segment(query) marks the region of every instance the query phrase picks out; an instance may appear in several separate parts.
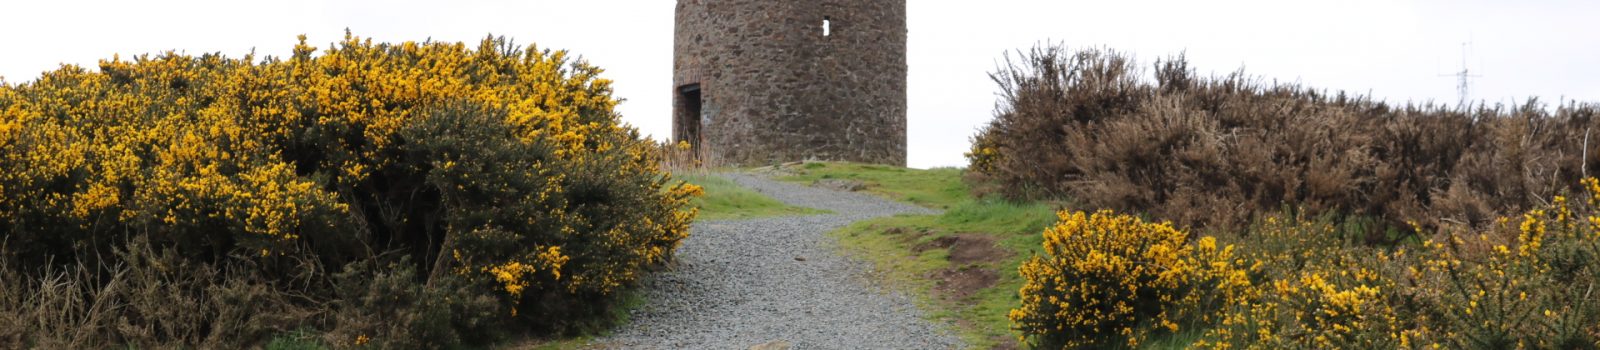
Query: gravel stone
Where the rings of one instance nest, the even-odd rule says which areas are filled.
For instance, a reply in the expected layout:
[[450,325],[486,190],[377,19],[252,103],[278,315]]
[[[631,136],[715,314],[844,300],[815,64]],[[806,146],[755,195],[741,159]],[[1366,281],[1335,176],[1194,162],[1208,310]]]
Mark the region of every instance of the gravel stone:
[[746,174],[720,174],[734,182],[791,205],[829,210],[835,214],[765,218],[746,220],[697,222],[677,253],[672,266],[643,280],[644,305],[630,314],[631,321],[611,335],[591,342],[597,347],[624,349],[745,349],[768,342],[785,341],[797,349],[954,349],[966,346],[942,326],[926,320],[908,296],[876,286],[869,278],[870,266],[837,254],[837,242],[825,234],[855,221],[904,213],[933,214],[933,210],[865,195],[788,184]]

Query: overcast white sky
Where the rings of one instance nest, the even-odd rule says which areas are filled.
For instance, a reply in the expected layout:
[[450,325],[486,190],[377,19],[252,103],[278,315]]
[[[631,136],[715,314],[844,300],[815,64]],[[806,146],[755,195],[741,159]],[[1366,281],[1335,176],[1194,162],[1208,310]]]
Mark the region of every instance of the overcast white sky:
[[[1537,95],[1553,102],[1562,98],[1600,102],[1600,1],[1375,1],[1213,1],[909,0],[909,164],[914,167],[965,165],[962,155],[974,130],[992,117],[995,88],[986,76],[1004,52],[1044,42],[1060,42],[1072,47],[1105,46],[1133,53],[1145,61],[1186,50],[1192,65],[1204,72],[1229,72],[1242,67],[1254,75],[1324,88],[1366,92],[1390,101],[1456,101],[1455,78],[1439,76],[1461,69],[1461,42],[1472,41],[1467,65],[1482,77],[1474,80],[1472,98],[1504,103]],[[474,42],[491,33],[550,48],[567,49],[606,69],[624,103],[619,108],[626,121],[659,139],[669,136],[674,0],[380,1],[223,1],[171,0],[149,1],[85,0],[9,1],[0,4],[0,76],[12,83],[25,82],[63,63],[93,67],[97,59],[174,49],[191,53],[220,52],[236,57],[255,49],[259,55],[286,55],[300,33],[321,47],[342,37],[344,28],[378,41],[437,40]]]

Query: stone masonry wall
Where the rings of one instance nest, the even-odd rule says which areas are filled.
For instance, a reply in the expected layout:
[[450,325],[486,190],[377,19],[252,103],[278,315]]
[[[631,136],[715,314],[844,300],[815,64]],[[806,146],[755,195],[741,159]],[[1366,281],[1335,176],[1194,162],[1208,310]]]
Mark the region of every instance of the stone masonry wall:
[[[813,158],[904,165],[906,153],[906,0],[679,0],[677,6],[674,75],[674,139],[689,138],[695,118],[687,113],[681,87],[699,83],[701,94],[701,151],[730,164],[757,165]],[[825,17],[831,24],[830,35],[824,37],[822,27]]]

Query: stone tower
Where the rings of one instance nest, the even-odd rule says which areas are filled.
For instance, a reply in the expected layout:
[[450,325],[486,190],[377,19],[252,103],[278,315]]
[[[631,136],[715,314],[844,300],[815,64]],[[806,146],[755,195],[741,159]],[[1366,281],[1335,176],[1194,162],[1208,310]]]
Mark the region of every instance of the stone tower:
[[906,161],[907,85],[907,35],[906,0],[678,0],[676,11],[674,79],[673,139],[691,143],[702,157],[713,158],[729,164],[756,165],[807,159],[840,160],[904,166]]

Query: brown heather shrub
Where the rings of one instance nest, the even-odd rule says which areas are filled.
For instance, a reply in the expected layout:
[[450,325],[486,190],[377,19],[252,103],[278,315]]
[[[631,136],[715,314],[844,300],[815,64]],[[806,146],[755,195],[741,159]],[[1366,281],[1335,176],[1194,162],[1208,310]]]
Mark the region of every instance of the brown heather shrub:
[[1003,91],[994,120],[975,135],[968,175],[978,191],[1015,199],[1068,197],[1085,208],[1144,213],[1190,227],[1238,228],[1262,214],[1289,209],[1319,215],[1365,218],[1374,222],[1364,240],[1395,240],[1384,229],[1409,230],[1411,221],[1429,229],[1447,225],[1480,227],[1498,215],[1523,211],[1579,181],[1583,175],[1600,173],[1600,163],[1585,157],[1600,157],[1600,142],[1585,142],[1600,125],[1595,104],[1566,103],[1550,108],[1536,100],[1513,106],[1445,107],[1431,104],[1395,106],[1363,96],[1322,91],[1291,84],[1271,83],[1237,72],[1222,77],[1199,77],[1182,55],[1155,62],[1152,80],[1128,55],[1107,49],[1072,51],[1055,45],[1029,50],[990,75]]

